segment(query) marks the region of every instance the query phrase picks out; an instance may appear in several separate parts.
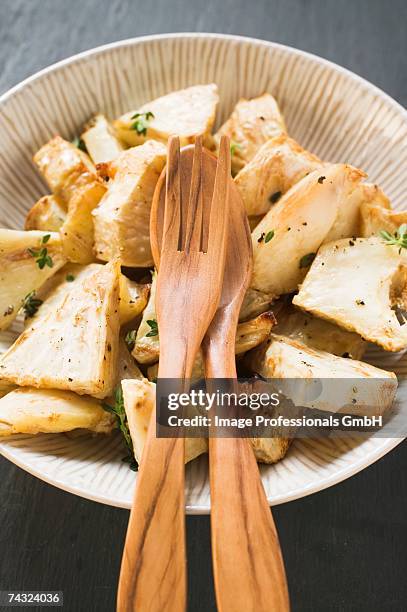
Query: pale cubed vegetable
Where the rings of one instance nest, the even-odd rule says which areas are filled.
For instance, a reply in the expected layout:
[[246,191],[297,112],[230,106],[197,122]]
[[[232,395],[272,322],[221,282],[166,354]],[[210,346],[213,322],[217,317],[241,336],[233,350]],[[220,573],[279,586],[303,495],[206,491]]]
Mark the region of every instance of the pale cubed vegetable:
[[114,129],[105,116],[101,114],[97,114],[85,127],[81,137],[86,146],[87,151],[94,164],[105,163],[115,159],[122,151],[123,147],[116,135]]
[[37,389],[28,387],[13,390],[0,399],[0,437],[18,434],[57,433],[70,431],[79,428],[99,433],[108,433],[114,428],[114,421],[111,415],[102,408],[100,401],[88,396],[81,396],[68,391]]
[[258,463],[272,464],[276,463],[284,458],[288,450],[291,443],[291,440],[281,437],[270,438],[264,437],[260,438],[250,438],[250,442],[252,446],[256,459]]
[[89,157],[82,151],[72,143],[65,140],[59,136],[56,136],[42,147],[34,156],[34,161],[40,171],[54,194],[60,197],[67,206],[72,196],[79,187],[89,184],[98,179],[95,168]]
[[222,135],[228,136],[231,140],[232,152],[232,172],[236,173],[253,158],[260,147],[268,140],[286,131],[284,120],[277,103],[273,96],[267,92],[263,95],[249,100],[241,99],[236,105],[230,117],[220,128],[214,137],[218,143]]
[[271,294],[276,297],[296,290],[305,275],[314,256],[336,219],[340,202],[350,193],[362,178],[363,173],[349,165],[339,164],[326,167],[322,176],[319,170],[305,177],[290,189],[275,205],[262,220],[252,233],[254,266],[251,284],[252,288]]
[[214,123],[216,110],[219,99],[217,86],[213,84],[197,85],[173,92],[149,102],[117,119],[113,124],[117,135],[127,146],[133,146],[141,144],[148,139],[158,140],[165,143],[171,135],[178,135],[182,146],[193,143],[198,135],[204,135],[204,144],[211,140],[210,133]]
[[64,252],[68,260],[77,263],[87,264],[95,260],[94,245],[94,225],[92,212],[98,204],[106,191],[105,187],[98,179],[93,182],[78,188],[69,201],[67,217],[60,229],[61,236]]
[[390,206],[389,200],[378,186],[370,183],[359,183],[349,195],[341,200],[338,210],[338,214],[335,222],[325,238],[324,242],[330,242],[334,240],[361,235],[361,207],[367,203],[379,203],[383,206]]
[[377,235],[382,231],[386,231],[393,234],[398,230],[400,226],[407,223],[407,212],[398,212],[378,205],[366,202],[361,205],[361,231],[360,233],[362,237],[368,237]]
[[[382,414],[392,406],[397,387],[397,379],[394,373],[389,372],[360,361],[339,357],[320,350],[313,349],[298,341],[282,336],[271,334],[270,342],[258,348],[249,355],[248,362],[252,370],[265,378],[287,379],[287,381],[279,380],[279,389],[298,406],[303,406],[336,412],[359,414]],[[378,379],[374,382],[357,384],[357,379]],[[319,379],[320,384],[315,387],[315,379]],[[339,379],[340,384],[335,384],[332,379]],[[303,383],[299,384],[298,379],[302,379]],[[311,390],[317,388],[319,393]],[[321,379],[327,379],[325,384]]]
[[[145,442],[147,437],[147,433],[151,415],[154,409],[156,394],[156,385],[145,379],[141,380],[134,380],[128,379],[122,381],[124,403],[136,459],[140,463]],[[185,463],[189,462],[208,450],[208,443],[206,439],[202,438],[185,438]]]
[[324,351],[339,356],[360,360],[366,348],[366,343],[358,334],[350,332],[327,321],[309,314],[303,311],[287,306],[278,311],[277,317],[277,325],[273,328],[273,333],[297,340],[308,346],[315,349]]
[[392,306],[405,303],[405,288],[407,281],[407,272],[406,259],[396,246],[386,244],[381,238],[370,238],[346,239],[329,243],[321,247],[298,293],[293,300],[294,304],[311,313],[361,335],[364,339],[378,344],[388,351],[397,351],[407,347],[407,326],[400,323]]
[[66,218],[66,208],[58,197],[53,195],[46,195],[39,199],[29,211],[25,221],[25,230],[30,231],[28,230],[52,231],[57,232],[63,224]]
[[20,308],[24,306],[24,302],[64,265],[66,261],[63,252],[59,234],[53,232],[27,231],[0,229],[0,329],[6,329],[16,317]]
[[117,380],[117,361],[119,334],[119,276],[120,268],[118,262],[112,262],[86,279],[71,291],[46,315],[33,322],[0,359],[0,378],[18,385],[40,388],[63,389],[102,398],[111,394]]
[[117,161],[118,169],[113,180],[109,182],[109,189],[97,208],[93,211],[95,232],[95,251],[98,259],[107,261],[119,256],[123,265],[134,267],[147,267],[153,265],[150,243],[149,228],[150,209],[155,187],[166,160],[166,149],[163,144],[153,141],[148,141],[143,145],[124,151]]
[[248,216],[254,216],[263,215],[296,183],[308,174],[324,166],[319,158],[304,149],[295,141],[284,133],[269,140],[261,146],[253,157],[242,169],[237,175],[234,180],[241,194]]
[[[59,304],[69,292],[81,285],[84,279],[102,269],[105,264],[93,263],[86,266],[82,265],[69,263],[44,284],[40,291],[38,291],[35,297],[41,301],[36,311],[26,321],[27,324],[31,324],[32,318],[36,319],[45,315]],[[150,284],[140,284],[132,281],[122,274],[119,275],[120,298],[120,304],[119,308],[120,318],[120,325],[124,325],[142,313],[147,303],[150,289]]]

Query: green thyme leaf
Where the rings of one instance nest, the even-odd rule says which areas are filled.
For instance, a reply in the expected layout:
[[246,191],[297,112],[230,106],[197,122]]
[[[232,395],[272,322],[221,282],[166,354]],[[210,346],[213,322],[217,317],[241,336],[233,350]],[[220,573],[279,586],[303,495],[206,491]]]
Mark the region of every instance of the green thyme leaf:
[[75,276],[71,274],[67,274],[66,277],[66,281],[69,282],[73,282],[75,280]]
[[240,144],[236,142],[232,141],[231,140],[230,147],[230,153],[232,157],[236,152],[236,151],[241,149],[242,148]]
[[125,337],[125,341],[130,351],[134,348],[136,340],[136,330],[132,330],[128,332]]
[[84,152],[87,152],[86,144],[85,143],[81,138],[77,137],[76,137],[72,140],[72,144]]
[[134,456],[134,449],[129,429],[127,417],[124,405],[123,393],[120,384],[114,392],[114,406],[104,402],[101,404],[103,409],[112,414],[115,415],[118,428],[122,435],[127,450],[127,454],[122,460],[130,464],[130,468],[136,470],[137,468],[137,463]]
[[41,299],[35,297],[35,290],[27,294],[23,301],[22,306],[25,316],[25,318],[30,318],[34,316],[43,302]]
[[136,113],[131,117],[132,121],[134,118],[135,120],[130,127],[130,129],[135,130],[138,134],[143,135],[147,135],[147,129],[150,123],[150,120],[154,118],[154,113],[148,111],[144,113]]
[[388,245],[395,245],[400,248],[407,248],[407,224],[403,224],[392,234],[386,230],[382,230],[378,233]]
[[150,330],[146,335],[146,337],[153,337],[158,335],[158,325],[156,320],[154,319],[152,320],[147,320],[147,324],[149,325],[151,329]]
[[[30,255],[36,259],[37,264],[40,269],[44,269],[45,265],[51,268],[53,267],[53,261],[51,257],[48,253],[46,246],[42,248],[35,249],[33,248],[28,248],[27,251]],[[45,244],[48,242],[51,236],[52,235],[48,234],[43,236],[41,240],[40,245]]]
[[314,260],[316,256],[316,253],[309,253],[305,255],[300,259],[299,266],[301,268],[305,268],[310,266]]
[[264,241],[266,243],[267,243],[273,238],[275,234],[274,230],[270,230],[266,235]]

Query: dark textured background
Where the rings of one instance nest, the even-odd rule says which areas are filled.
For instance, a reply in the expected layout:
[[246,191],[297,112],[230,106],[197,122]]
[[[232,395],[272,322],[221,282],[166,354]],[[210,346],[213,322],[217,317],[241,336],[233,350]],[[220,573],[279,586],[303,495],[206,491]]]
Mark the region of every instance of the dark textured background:
[[[0,93],[39,69],[77,52],[108,42],[139,35],[175,31],[211,31],[241,34],[280,42],[313,52],[347,67],[378,85],[405,106],[407,102],[407,3],[403,0],[139,0],[0,0]],[[375,465],[340,485],[307,498],[274,508],[274,513],[283,547],[294,611],[327,612],[335,611],[376,612],[404,612],[407,608],[407,518],[406,513],[407,491],[406,471],[407,445],[403,444]],[[0,458],[0,589],[42,589],[65,590],[65,610],[71,612],[113,612],[119,566],[128,513],[83,500],[46,485]],[[189,517],[187,521],[190,583],[189,594],[190,612],[210,612],[215,609],[211,577],[208,517]]]

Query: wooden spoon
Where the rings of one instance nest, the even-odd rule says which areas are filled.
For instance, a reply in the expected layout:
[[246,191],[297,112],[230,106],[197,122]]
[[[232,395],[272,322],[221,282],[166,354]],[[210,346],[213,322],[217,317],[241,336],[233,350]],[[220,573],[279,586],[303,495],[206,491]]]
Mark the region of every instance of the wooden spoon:
[[[229,199],[230,144],[225,137],[221,142],[221,150],[217,167],[202,156],[202,141],[198,138],[192,154],[180,154],[179,138],[170,138],[167,165],[161,260],[157,281],[156,308],[160,340],[159,378],[180,379],[180,390],[185,391],[185,381],[190,378],[195,357],[216,310],[221,293],[226,250],[226,223]],[[156,413],[154,409],[150,422],[148,434],[142,457],[123,555],[118,594],[118,612],[183,612],[186,608],[185,514],[184,483],[184,438],[156,438]]]
[[[217,604],[219,612],[286,612],[289,608],[289,598],[283,561],[277,534],[252,448],[248,440],[243,438],[230,439],[211,437],[209,443],[211,507],[212,553]],[[242,200],[234,182],[230,179],[229,237],[223,289],[218,309],[205,337],[203,346],[207,378],[236,378],[235,353],[235,337],[240,307],[249,283],[252,269],[252,252],[250,231]],[[152,215],[157,232],[151,234],[151,245],[156,266],[159,261],[162,236],[162,217],[163,203],[162,196],[153,200]],[[216,165],[216,159],[205,150],[204,155]],[[164,182],[164,173],[159,181]],[[160,194],[158,186],[156,194]]]

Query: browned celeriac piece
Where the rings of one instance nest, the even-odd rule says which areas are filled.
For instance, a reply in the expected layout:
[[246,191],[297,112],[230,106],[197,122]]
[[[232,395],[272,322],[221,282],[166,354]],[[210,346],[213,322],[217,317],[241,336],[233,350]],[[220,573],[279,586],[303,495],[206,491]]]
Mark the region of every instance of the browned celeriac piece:
[[72,143],[65,140],[59,136],[56,136],[43,146],[34,156],[34,161],[53,193],[61,199],[67,207],[74,193],[80,188],[99,181],[94,164],[91,161],[87,154],[82,151]]
[[[279,389],[298,406],[302,405],[323,410],[356,414],[384,414],[392,405],[397,387],[397,378],[395,374],[360,361],[339,357],[326,352],[312,348],[296,340],[272,333],[269,341],[251,352],[247,358],[247,365],[255,372],[267,379],[279,379]],[[319,387],[319,394],[306,392],[315,384],[315,379],[326,379],[326,383]],[[375,383],[357,383],[358,379],[377,379]],[[337,378],[341,384],[330,383]],[[303,380],[302,384],[298,384],[298,379]]]
[[324,166],[319,158],[301,147],[298,143],[286,134],[282,133],[266,142],[259,148],[254,156],[242,169],[237,175],[234,180],[239,189],[248,215],[252,216],[265,215],[278,200],[284,194],[297,182],[311,172]]
[[61,200],[56,195],[46,195],[39,199],[29,211],[26,217],[24,229],[28,231],[30,230],[51,231],[58,232],[66,219],[66,208]]
[[37,290],[65,264],[66,260],[63,253],[61,241],[59,234],[54,232],[26,231],[0,229],[0,330],[6,329],[13,322],[24,302],[25,298]]
[[76,263],[89,263],[95,260],[93,250],[94,236],[92,212],[106,191],[106,187],[102,179],[97,175],[95,167],[88,156],[73,144],[57,136],[42,147],[34,156],[34,160],[54,194],[64,202],[67,208],[67,217],[60,229],[61,237],[65,254],[68,259]]
[[[43,302],[39,307],[37,312],[33,317],[26,319],[26,324],[30,325],[34,319],[42,317],[55,308],[64,298],[73,289],[81,285],[84,279],[102,269],[105,264],[96,263],[85,265],[68,263],[43,285],[41,289],[37,292],[35,297],[39,299]],[[120,325],[124,325],[141,314],[147,304],[150,288],[150,284],[140,284],[135,282],[120,273],[119,277],[120,297],[119,313],[120,315]]]
[[[137,109],[129,112],[117,119],[113,124],[116,133],[119,139],[128,146],[135,146],[143,143],[148,139],[158,140],[165,143],[171,135],[179,136],[181,146],[193,143],[198,135],[203,135],[205,147],[211,140],[210,132],[214,123],[216,110],[219,99],[217,86],[213,84],[197,85],[173,92],[146,103]],[[139,125],[139,130],[135,129],[135,124]]]
[[403,211],[397,212],[373,203],[364,202],[361,206],[361,236],[364,237],[376,236],[383,230],[393,234],[396,232],[401,225],[407,223],[407,212]]
[[101,114],[96,114],[86,125],[81,137],[86,146],[87,152],[95,165],[108,162],[116,158],[122,152],[123,147],[116,135],[114,129],[105,116]]
[[155,187],[166,160],[166,147],[161,143],[151,140],[140,146],[124,151],[116,161],[118,169],[113,180],[109,182],[109,188],[99,205],[93,212],[95,235],[95,251],[98,259],[108,261],[115,257],[120,257],[123,265],[134,267],[147,267],[153,265],[153,261],[150,246],[149,223],[151,204]]
[[407,347],[407,326],[400,323],[393,307],[397,305],[406,307],[407,266],[405,255],[395,246],[386,244],[380,237],[346,239],[322,245],[298,293],[292,301],[295,305],[315,315],[361,335],[364,339],[378,344],[388,351],[398,351]]
[[245,294],[239,315],[239,321],[242,322],[253,318],[269,310],[273,301],[273,296],[269,294],[259,291],[249,287]]
[[377,204],[390,208],[390,202],[381,189],[376,185],[370,183],[360,182],[349,195],[342,200],[338,210],[338,214],[335,222],[325,238],[324,243],[343,238],[347,238],[361,235],[361,206],[368,204]]
[[232,164],[232,173],[235,174],[254,157],[260,147],[270,139],[286,131],[285,122],[277,103],[273,96],[267,92],[263,95],[249,100],[241,99],[236,105],[231,115],[219,129],[215,136],[215,140],[219,142],[222,135],[226,135],[230,138],[233,149]]
[[252,233],[254,264],[251,284],[252,288],[271,294],[275,297],[295,291],[305,275],[314,255],[330,230],[337,217],[339,205],[343,200],[357,185],[364,175],[361,171],[344,164],[326,166],[323,177],[319,170],[308,175],[291,188],[273,207],[262,220]]
[[286,305],[277,312],[277,324],[273,329],[273,334],[284,336],[302,343],[312,348],[330,353],[339,356],[360,360],[366,348],[366,342],[356,333],[350,332],[327,321],[292,307],[291,305]]
[[109,433],[114,428],[114,421],[111,415],[102,408],[100,401],[88,396],[79,396],[74,392],[50,389],[39,389],[27,387],[15,389],[0,399],[0,437],[21,434],[56,433],[67,432],[78,428],[85,429],[98,433]]
[[120,267],[118,262],[113,261],[83,280],[81,284],[65,295],[62,300],[44,316],[32,322],[0,359],[0,379],[22,386],[68,390],[100,398],[108,397],[113,391],[117,378],[117,361],[119,334],[119,279]]

